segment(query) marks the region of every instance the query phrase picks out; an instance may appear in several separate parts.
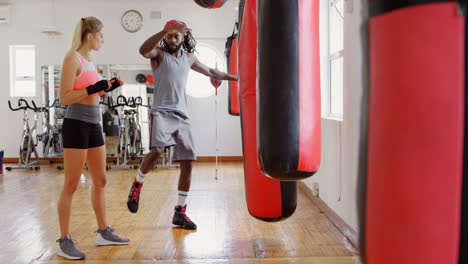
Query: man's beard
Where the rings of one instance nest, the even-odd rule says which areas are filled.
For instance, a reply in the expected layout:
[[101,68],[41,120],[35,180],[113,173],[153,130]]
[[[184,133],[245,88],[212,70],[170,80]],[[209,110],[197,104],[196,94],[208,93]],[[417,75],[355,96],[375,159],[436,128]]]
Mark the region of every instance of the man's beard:
[[169,45],[166,43],[167,51],[172,54],[177,53],[179,51],[182,46],[183,42],[179,43],[181,44],[175,45],[177,46],[173,49],[172,50],[171,45],[173,44]]

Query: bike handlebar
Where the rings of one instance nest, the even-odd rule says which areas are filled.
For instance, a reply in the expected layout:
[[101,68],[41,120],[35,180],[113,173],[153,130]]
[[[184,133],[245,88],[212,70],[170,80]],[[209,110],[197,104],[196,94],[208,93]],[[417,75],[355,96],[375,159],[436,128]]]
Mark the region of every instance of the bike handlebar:
[[59,107],[60,107],[60,104],[59,99],[55,99],[51,105],[49,106],[48,107],[48,108]]
[[19,107],[23,107],[22,103],[24,103],[27,110],[28,109],[29,109],[35,112],[39,112],[40,111],[35,104],[34,100],[31,100],[32,103],[34,107],[31,107],[28,102],[28,101],[22,98],[21,97],[18,101],[18,105]]
[[32,111],[36,111],[37,110],[38,112],[41,111],[41,113],[44,109],[44,107],[37,107],[37,106],[34,101],[35,100],[31,100],[31,104],[32,103],[34,108],[30,108],[34,110]]
[[12,101],[8,100],[8,104],[11,111],[27,110],[28,108],[25,106],[21,106],[17,108],[13,108],[11,104],[11,102]]
[[108,105],[110,108],[114,108],[122,106],[127,106],[133,108],[140,106],[149,107],[147,106],[142,104],[142,98],[138,96],[139,97],[129,97],[128,99],[124,96],[123,95],[119,95],[116,99],[116,101],[115,105],[110,97],[108,99]]
[[138,96],[134,98],[134,102],[136,106],[150,107],[147,105],[143,105],[142,101],[142,97]]
[[139,95],[138,97],[135,97],[134,100],[135,105],[140,106],[142,105],[142,99]]
[[32,108],[31,106],[28,102],[28,101],[23,98],[19,98],[21,99],[18,99],[18,108],[13,108],[10,100],[8,100],[8,104],[11,111],[14,111],[25,110],[29,109],[35,112],[39,112],[46,111],[57,103],[58,103],[58,99],[55,100],[51,106],[47,107],[38,107],[33,99],[32,101],[31,99]]

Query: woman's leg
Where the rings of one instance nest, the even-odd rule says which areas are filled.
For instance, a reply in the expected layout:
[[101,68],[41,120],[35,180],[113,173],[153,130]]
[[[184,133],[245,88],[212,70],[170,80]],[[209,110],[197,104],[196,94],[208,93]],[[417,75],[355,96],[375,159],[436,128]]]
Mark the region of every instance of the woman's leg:
[[69,231],[71,208],[73,195],[76,191],[86,158],[87,153],[87,149],[78,149],[64,148],[64,171],[65,175],[64,186],[59,199],[58,204],[58,209],[59,219],[61,234],[61,239],[63,239],[69,234],[70,230]]
[[98,227],[96,242],[96,244],[101,246],[110,245],[125,245],[131,241],[126,238],[122,238],[115,234],[113,228],[108,227],[106,219],[105,199],[106,171],[106,156],[105,145],[103,146],[88,149],[87,164],[93,180],[92,194],[91,198],[97,221]]
[[87,165],[92,178],[93,182],[91,197],[93,208],[95,212],[97,223],[99,229],[104,230],[107,226],[105,206],[105,186],[107,181],[106,177],[106,154],[105,145],[102,146],[88,149],[87,161]]

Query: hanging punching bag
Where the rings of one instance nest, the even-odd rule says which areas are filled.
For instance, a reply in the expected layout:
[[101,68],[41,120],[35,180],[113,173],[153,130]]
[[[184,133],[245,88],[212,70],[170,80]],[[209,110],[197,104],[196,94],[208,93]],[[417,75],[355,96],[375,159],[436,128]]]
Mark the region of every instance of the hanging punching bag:
[[228,0],[194,0],[199,6],[210,9],[214,9],[222,7],[227,1]]
[[369,91],[367,143],[366,166],[359,175],[363,184],[365,196],[360,219],[362,259],[366,264],[413,264],[417,263],[432,264],[468,264],[468,203],[467,199],[468,185],[468,149],[466,83],[466,33],[464,9],[454,1],[423,1],[419,0],[379,1],[369,0],[370,15],[369,24]]
[[[225,53],[228,67],[227,71],[231,74],[237,76],[238,74],[238,36],[237,38],[238,23],[236,23],[235,27],[231,36],[227,38],[225,49]],[[239,90],[237,81],[229,81],[228,86],[229,91],[228,94],[228,110],[229,114],[236,116],[240,115],[239,102]]]
[[299,0],[259,0],[258,58],[259,62],[258,101],[258,138],[259,158],[262,169],[267,175],[282,180],[298,180],[306,178],[316,173],[319,167],[321,155],[321,130],[319,36],[319,1]]
[[293,214],[296,208],[297,202],[297,186],[296,182],[282,182],[268,177],[263,174],[260,169],[257,153],[256,130],[256,79],[257,23],[257,0],[247,0],[244,10],[243,20],[240,39],[240,50],[239,55],[241,122],[244,161],[245,187],[247,206],[250,214],[258,219],[266,221],[276,221],[284,219]]

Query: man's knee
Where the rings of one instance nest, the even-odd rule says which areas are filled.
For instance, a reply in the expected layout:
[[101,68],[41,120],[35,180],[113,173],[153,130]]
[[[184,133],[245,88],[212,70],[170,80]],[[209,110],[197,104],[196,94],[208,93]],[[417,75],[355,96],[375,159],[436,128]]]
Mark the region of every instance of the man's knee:
[[191,160],[181,160],[180,162],[180,166],[181,170],[191,171],[193,166],[193,161]]
[[150,155],[152,159],[156,159],[160,157],[163,152],[164,148],[162,147],[152,147],[149,153],[149,155]]

